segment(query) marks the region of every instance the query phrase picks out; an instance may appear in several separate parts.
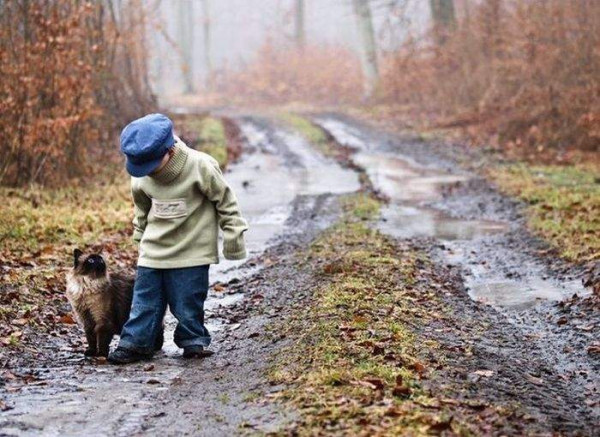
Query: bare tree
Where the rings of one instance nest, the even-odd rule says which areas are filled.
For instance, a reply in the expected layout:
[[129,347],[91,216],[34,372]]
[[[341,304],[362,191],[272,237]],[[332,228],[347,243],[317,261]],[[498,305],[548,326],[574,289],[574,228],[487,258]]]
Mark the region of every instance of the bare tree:
[[433,22],[434,30],[438,44],[443,44],[445,41],[448,35],[456,26],[456,18],[455,13],[454,0],[430,0],[431,17]]
[[365,98],[371,98],[379,86],[379,75],[377,57],[377,53],[372,16],[368,0],[353,0],[353,5],[363,50],[361,59],[365,76]]
[[182,69],[184,86],[184,93],[189,94],[194,93],[195,89],[194,85],[193,56],[193,2],[190,0],[177,0],[177,18],[178,40],[178,44],[181,50]]
[[295,5],[295,41],[298,48],[301,49],[304,47],[306,38],[305,31],[305,0],[296,0]]
[[202,0],[203,14],[203,30],[204,52],[204,59],[206,75],[205,78],[205,85],[206,89],[211,89],[213,84],[213,68],[211,52],[211,26],[210,5],[209,0]]

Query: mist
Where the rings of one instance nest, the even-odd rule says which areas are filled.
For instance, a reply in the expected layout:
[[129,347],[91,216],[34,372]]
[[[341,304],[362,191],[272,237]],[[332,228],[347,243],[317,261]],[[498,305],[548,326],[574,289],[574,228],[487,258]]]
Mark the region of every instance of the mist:
[[[252,62],[258,50],[268,42],[283,49],[293,47],[296,35],[297,0],[166,0],[152,1],[148,0],[150,75],[154,89],[162,102],[173,96],[187,93],[185,74],[188,70],[194,91],[206,91],[209,64],[214,75],[225,69],[243,69],[246,64]],[[363,54],[351,0],[304,0],[303,20],[305,44],[309,46],[326,46],[344,47],[359,55]],[[374,28],[379,44],[378,50],[386,51],[395,49],[409,36],[419,36],[425,32],[430,22],[430,10],[428,1],[410,0],[372,2],[372,12]],[[209,42],[207,47],[204,28],[207,19],[209,23]],[[210,59],[207,63],[207,50]]]

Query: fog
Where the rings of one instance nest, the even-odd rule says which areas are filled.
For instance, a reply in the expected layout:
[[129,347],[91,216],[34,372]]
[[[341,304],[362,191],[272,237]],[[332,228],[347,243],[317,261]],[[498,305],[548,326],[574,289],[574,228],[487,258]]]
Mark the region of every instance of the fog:
[[[183,71],[187,70],[185,56],[189,56],[191,82],[195,92],[204,90],[208,71],[207,64],[212,65],[214,75],[225,68],[240,69],[249,61],[266,42],[283,47],[294,42],[295,28],[296,0],[148,0],[149,22],[150,74],[154,90],[160,98],[186,92]],[[347,47],[360,54],[360,45],[351,0],[304,0],[304,29],[306,45],[331,45]],[[424,31],[429,19],[429,0],[386,0],[371,2],[374,26],[379,50],[393,49],[409,35],[418,35]],[[205,8],[207,7],[210,39],[208,47],[209,57],[207,61],[204,27],[206,18]]]

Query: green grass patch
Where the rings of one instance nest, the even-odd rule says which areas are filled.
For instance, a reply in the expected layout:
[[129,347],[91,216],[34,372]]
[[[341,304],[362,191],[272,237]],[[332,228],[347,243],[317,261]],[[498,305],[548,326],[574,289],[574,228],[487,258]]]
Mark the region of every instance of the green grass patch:
[[279,116],[280,120],[292,127],[321,152],[324,156],[335,157],[336,155],[336,148],[330,139],[322,129],[314,124],[308,119],[300,115],[289,113],[281,113]]
[[505,193],[515,196],[528,204],[528,221],[530,228],[556,248],[563,257],[571,261],[582,262],[600,259],[600,183],[597,169],[571,166],[530,166],[523,164],[518,164],[495,169],[490,172],[491,177]]
[[201,118],[192,118],[184,121],[184,127],[188,135],[192,135],[193,143],[189,146],[194,146],[196,149],[208,154],[215,158],[222,169],[226,167],[228,163],[227,143],[224,126],[221,120],[213,117],[208,116]]

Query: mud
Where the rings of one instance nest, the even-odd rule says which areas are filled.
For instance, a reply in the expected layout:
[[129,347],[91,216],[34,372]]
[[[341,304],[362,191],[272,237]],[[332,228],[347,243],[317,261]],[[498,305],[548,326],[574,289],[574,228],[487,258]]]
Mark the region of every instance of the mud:
[[[445,372],[450,386],[457,380],[471,379],[470,396],[482,396],[493,402],[520,402],[542,423],[547,422],[550,429],[592,435],[600,417],[600,358],[587,352],[600,336],[600,313],[588,297],[591,291],[582,286],[582,270],[546,255],[552,253],[544,243],[531,236],[524,227],[523,206],[499,194],[482,179],[459,164],[463,155],[454,145],[455,162],[451,160],[447,150],[437,144],[418,141],[414,138],[382,132],[346,117],[316,116],[315,121],[340,143],[356,150],[355,163],[364,166],[376,188],[384,192],[390,201],[376,227],[396,238],[411,239],[414,244],[430,253],[437,262],[440,280],[448,284],[452,293],[442,294],[460,329],[450,328],[443,323],[436,327],[420,328],[450,351],[459,368]],[[483,369],[493,370],[494,378],[483,378],[474,372]],[[458,337],[452,340],[454,330]]]

